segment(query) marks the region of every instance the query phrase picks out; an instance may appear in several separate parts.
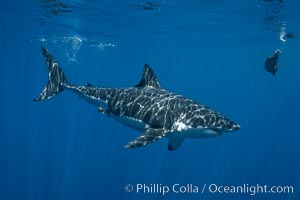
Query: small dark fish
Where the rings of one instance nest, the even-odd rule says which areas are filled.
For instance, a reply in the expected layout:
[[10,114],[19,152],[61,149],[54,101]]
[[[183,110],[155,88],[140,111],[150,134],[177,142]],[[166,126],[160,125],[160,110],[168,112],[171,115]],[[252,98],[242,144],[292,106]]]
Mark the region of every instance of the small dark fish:
[[139,5],[138,4],[137,8],[147,10],[154,10],[154,8],[152,7]]
[[293,33],[289,32],[291,33],[286,33],[285,36],[287,38],[296,38],[296,34],[294,33]]
[[279,54],[283,52],[280,49],[276,49],[274,53],[266,59],[265,64],[265,69],[272,74],[275,75],[278,69],[279,65],[278,61],[279,57]]
[[153,2],[146,2],[145,5],[141,4],[142,5],[137,5],[137,8],[147,10],[157,10],[157,7],[158,9],[161,5],[157,3]]

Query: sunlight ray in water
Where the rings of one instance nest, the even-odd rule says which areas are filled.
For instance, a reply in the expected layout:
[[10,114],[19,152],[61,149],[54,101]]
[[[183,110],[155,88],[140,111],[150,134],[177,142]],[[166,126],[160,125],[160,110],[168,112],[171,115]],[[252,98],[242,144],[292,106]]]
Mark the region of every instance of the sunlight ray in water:
[[88,48],[86,47],[92,47],[97,48],[101,50],[104,50],[108,48],[112,48],[117,47],[117,44],[113,43],[107,43],[95,40],[96,39],[90,39],[79,36],[68,36],[58,37],[54,36],[52,37],[50,36],[46,38],[41,38],[37,40],[32,40],[32,42],[37,42],[47,46],[54,46],[62,48],[67,50],[66,55],[68,57],[68,61],[71,62],[77,62],[76,56],[82,47]]

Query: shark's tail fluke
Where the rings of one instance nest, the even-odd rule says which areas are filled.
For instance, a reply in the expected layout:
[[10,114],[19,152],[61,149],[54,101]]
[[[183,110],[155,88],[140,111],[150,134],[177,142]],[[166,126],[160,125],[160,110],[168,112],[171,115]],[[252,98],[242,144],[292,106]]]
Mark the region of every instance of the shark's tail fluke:
[[41,45],[41,50],[46,60],[47,67],[48,69],[48,73],[49,79],[47,84],[39,96],[34,99],[34,101],[41,101],[50,99],[64,90],[63,88],[63,84],[69,83],[68,82],[62,70],[58,64],[54,59],[47,49],[42,46]]

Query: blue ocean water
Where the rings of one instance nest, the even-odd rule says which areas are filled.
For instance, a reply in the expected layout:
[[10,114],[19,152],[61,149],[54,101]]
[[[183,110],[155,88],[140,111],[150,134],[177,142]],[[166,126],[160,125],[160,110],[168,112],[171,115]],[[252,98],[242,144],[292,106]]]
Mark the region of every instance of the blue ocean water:
[[[0,16],[1,103],[0,162],[0,200],[48,200],[149,199],[300,199],[299,187],[300,151],[299,145],[300,93],[299,43],[300,23],[300,3],[296,0],[220,1],[184,0],[123,1],[65,0],[2,1]],[[40,50],[41,45],[45,46],[60,64],[70,82],[81,85],[89,83],[103,87],[124,87],[136,85],[141,77],[144,63],[151,64],[163,88],[191,98],[220,112],[241,125],[241,130],[215,138],[187,140],[177,151],[167,152],[168,141],[164,139],[142,148],[124,150],[123,145],[137,137],[140,133],[98,113],[94,107],[86,103],[70,92],[66,91],[49,101],[37,103],[32,101],[39,93],[47,82],[47,71]],[[264,70],[264,61],[279,47],[282,51],[279,60],[279,68],[275,76]],[[257,185],[277,188],[277,193],[253,190]],[[241,192],[232,191],[237,185],[248,189]],[[293,190],[283,192],[284,186],[292,186]],[[161,192],[163,188],[170,188],[167,194]],[[182,185],[182,191],[177,193],[178,188]],[[226,192],[226,186],[232,189]]]

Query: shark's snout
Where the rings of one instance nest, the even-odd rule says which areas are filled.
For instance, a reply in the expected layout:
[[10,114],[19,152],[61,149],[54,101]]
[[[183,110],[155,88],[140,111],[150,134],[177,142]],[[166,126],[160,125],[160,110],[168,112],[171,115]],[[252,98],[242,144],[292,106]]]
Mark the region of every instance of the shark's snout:
[[233,132],[235,130],[239,130],[240,129],[240,125],[237,124],[233,122],[232,127]]

